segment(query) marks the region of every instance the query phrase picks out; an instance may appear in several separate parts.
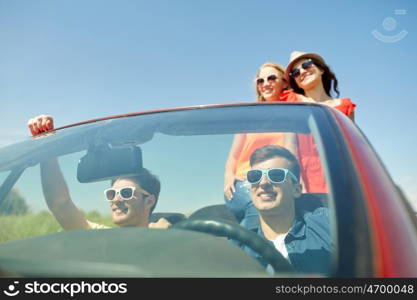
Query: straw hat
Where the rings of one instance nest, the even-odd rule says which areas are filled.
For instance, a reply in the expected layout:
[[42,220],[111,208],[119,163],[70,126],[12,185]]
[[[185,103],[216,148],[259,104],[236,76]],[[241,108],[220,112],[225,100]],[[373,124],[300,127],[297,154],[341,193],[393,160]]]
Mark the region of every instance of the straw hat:
[[321,64],[326,65],[326,64],[323,58],[319,55],[315,53],[309,53],[298,51],[293,51],[290,56],[290,57],[289,63],[285,71],[285,77],[288,82],[289,82],[290,79],[289,74],[293,67],[300,59],[307,58],[312,58],[318,60]]

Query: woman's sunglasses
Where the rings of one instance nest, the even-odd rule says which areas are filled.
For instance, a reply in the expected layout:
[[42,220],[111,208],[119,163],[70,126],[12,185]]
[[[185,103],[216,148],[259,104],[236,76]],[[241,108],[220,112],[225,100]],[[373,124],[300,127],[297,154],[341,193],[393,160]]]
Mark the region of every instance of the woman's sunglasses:
[[113,201],[116,197],[118,194],[122,200],[129,200],[133,199],[135,191],[137,190],[141,193],[148,196],[150,195],[149,193],[142,189],[134,187],[125,187],[118,189],[112,188],[106,189],[104,192],[105,196],[108,201]]
[[286,180],[288,173],[294,180],[294,181],[298,182],[298,179],[296,177],[290,170],[282,168],[272,168],[270,169],[265,170],[257,169],[252,169],[248,171],[247,170],[246,177],[247,181],[252,184],[256,184],[260,182],[262,180],[263,174],[267,174],[267,178],[270,182],[275,184],[282,183]]
[[[301,64],[301,68],[305,70],[307,70],[311,68],[313,66],[314,62],[310,59]],[[297,78],[301,73],[301,72],[300,68],[296,68],[289,72],[289,75],[293,78]]]
[[260,85],[264,84],[265,80],[269,82],[273,82],[277,80],[278,78],[279,77],[275,75],[271,75],[265,78],[260,77],[256,78],[256,84],[259,85]]

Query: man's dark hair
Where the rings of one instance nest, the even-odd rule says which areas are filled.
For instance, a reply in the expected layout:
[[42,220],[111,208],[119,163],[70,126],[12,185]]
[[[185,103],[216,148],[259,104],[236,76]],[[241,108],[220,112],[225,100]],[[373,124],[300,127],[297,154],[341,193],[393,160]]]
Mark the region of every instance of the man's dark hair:
[[149,193],[155,196],[155,203],[152,207],[150,211],[150,215],[152,213],[157,203],[159,197],[161,186],[159,179],[154,175],[147,169],[143,168],[141,172],[136,175],[124,177],[119,177],[112,180],[111,182],[112,186],[116,180],[121,179],[127,179],[135,181],[140,187]]
[[290,170],[297,178],[299,181],[300,175],[300,167],[299,163],[297,159],[290,151],[283,147],[270,145],[266,145],[257,149],[251,154],[250,159],[250,166],[271,159],[275,157],[282,157],[287,159],[291,163]]

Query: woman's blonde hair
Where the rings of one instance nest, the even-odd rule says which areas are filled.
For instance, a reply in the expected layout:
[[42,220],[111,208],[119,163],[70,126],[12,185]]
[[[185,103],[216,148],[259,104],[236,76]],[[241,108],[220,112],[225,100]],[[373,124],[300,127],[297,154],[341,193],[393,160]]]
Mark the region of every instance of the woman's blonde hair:
[[270,67],[275,69],[281,73],[282,75],[282,80],[286,81],[284,76],[285,72],[285,68],[282,66],[276,63],[272,62],[267,62],[262,65],[259,68],[255,78],[255,82],[256,100],[260,102],[267,100],[261,95],[261,94],[258,89],[258,86],[256,80],[259,76],[260,72],[263,68]]

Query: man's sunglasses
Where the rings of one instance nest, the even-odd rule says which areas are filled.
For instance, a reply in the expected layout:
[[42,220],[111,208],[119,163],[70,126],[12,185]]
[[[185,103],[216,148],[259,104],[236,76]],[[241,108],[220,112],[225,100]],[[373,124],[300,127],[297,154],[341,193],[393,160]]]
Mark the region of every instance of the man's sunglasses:
[[277,80],[278,78],[279,77],[275,75],[271,75],[265,78],[260,77],[256,78],[256,83],[257,85],[261,85],[264,84],[265,80],[265,79],[269,82],[273,82]]
[[[311,68],[313,66],[314,62],[310,59],[301,64],[301,68],[305,70],[307,70]],[[301,73],[301,72],[300,68],[296,68],[289,72],[289,75],[293,78],[297,78]]]
[[108,201],[113,201],[116,197],[118,194],[122,200],[129,200],[133,199],[135,191],[137,190],[141,193],[145,195],[149,196],[150,194],[144,190],[136,187],[125,187],[118,189],[112,188],[106,189],[104,192],[105,196]]
[[247,170],[246,177],[247,181],[252,184],[257,184],[262,180],[263,174],[267,174],[267,178],[270,182],[275,184],[282,183],[286,180],[288,173],[294,180],[294,181],[298,182],[297,178],[290,170],[282,168],[272,168],[270,169],[265,170],[257,169],[252,169],[248,171]]

